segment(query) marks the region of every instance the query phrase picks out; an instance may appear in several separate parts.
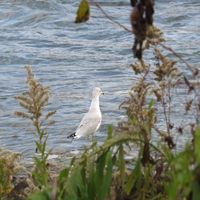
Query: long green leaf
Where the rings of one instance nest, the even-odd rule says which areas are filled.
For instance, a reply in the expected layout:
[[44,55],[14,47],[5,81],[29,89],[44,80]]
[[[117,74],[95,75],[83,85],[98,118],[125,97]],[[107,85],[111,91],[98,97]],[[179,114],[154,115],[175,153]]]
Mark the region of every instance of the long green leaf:
[[141,167],[140,160],[138,160],[136,164],[134,169],[129,177],[126,186],[125,184],[125,188],[124,188],[126,193],[129,194],[130,194],[131,191],[133,187],[136,183],[139,178],[140,178],[141,174]]
[[106,162],[106,152],[105,152],[97,159],[96,164],[96,170],[94,174],[94,178],[95,190],[95,195],[98,200],[98,198],[101,192],[101,187],[103,183],[104,171],[105,166]]
[[95,177],[96,167],[94,163],[93,162],[89,162],[88,167],[88,173],[89,171],[88,180],[88,192],[89,198],[90,200],[94,200],[95,198],[96,191],[95,182]]
[[112,169],[113,165],[112,160],[112,154],[109,150],[107,153],[106,160],[106,167],[105,172],[103,178],[104,176],[103,182],[101,187],[101,191],[98,198],[100,200],[104,200],[108,194],[108,192],[109,192],[112,180]]
[[121,182],[123,185],[124,181],[125,170],[125,166],[124,151],[123,144],[120,144],[119,149],[119,155],[118,159],[119,167],[121,178]]
[[[83,179],[82,174],[83,167],[81,166],[76,166],[76,168],[74,168],[72,173],[70,177],[68,187],[70,187],[72,193],[74,197],[72,198],[70,197],[69,199],[73,199],[75,196],[75,199],[80,200],[87,200],[88,198],[87,188],[85,184],[84,183]],[[70,192],[69,193],[70,195]]]
[[196,180],[192,185],[192,193],[193,195],[192,200],[199,200],[200,198],[200,185]]
[[101,184],[104,173],[105,164],[106,160],[106,153],[104,153],[97,159],[96,163],[97,161],[96,168],[96,184]]
[[29,200],[51,200],[50,194],[46,191],[42,191],[44,192],[39,192],[32,195]]
[[61,170],[58,177],[58,183],[57,192],[57,196],[58,200],[62,200],[61,199],[63,200],[64,196],[67,196],[65,195],[66,193],[67,187],[67,183],[69,172],[69,168],[64,168],[66,169]]
[[114,126],[110,125],[108,127],[107,140],[112,138],[113,127]]
[[194,140],[195,144],[194,142],[195,151],[195,155],[197,163],[200,165],[200,127],[198,127],[195,132],[195,142]]

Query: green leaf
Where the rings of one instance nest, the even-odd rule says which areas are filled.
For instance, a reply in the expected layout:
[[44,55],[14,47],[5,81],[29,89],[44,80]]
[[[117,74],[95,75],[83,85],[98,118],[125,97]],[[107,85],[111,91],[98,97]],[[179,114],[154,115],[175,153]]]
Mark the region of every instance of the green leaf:
[[150,101],[148,107],[149,105],[149,109],[153,108],[153,107],[155,104],[155,100],[154,99],[150,99],[152,100]]
[[42,152],[43,146],[39,143],[41,142],[35,141],[36,147],[39,152]]
[[104,200],[106,197],[110,189],[110,188],[112,181],[112,169],[113,165],[112,160],[112,154],[110,151],[107,153],[106,160],[106,171],[105,169],[104,179],[101,187],[101,191],[98,197],[99,200]]
[[120,144],[119,149],[119,158],[118,156],[119,167],[121,178],[121,183],[123,184],[124,183],[125,171],[125,166],[124,151],[123,144]]
[[108,126],[108,131],[107,140],[112,138],[113,126],[111,125]]
[[174,181],[172,182],[164,187],[167,187],[165,189],[168,195],[167,195],[169,200],[175,200],[177,196],[178,186],[179,186],[177,182],[178,181]]
[[104,174],[105,163],[106,165],[105,161],[106,163],[106,153],[104,153],[97,159],[96,163],[97,162],[96,170],[94,180],[96,188],[96,191],[98,191],[99,184],[101,187],[102,183]]
[[46,191],[41,191],[43,192],[34,193],[30,198],[30,200],[51,200],[49,193]]
[[64,200],[63,197],[67,195],[65,195],[67,187],[67,182],[69,174],[69,168],[64,168],[66,169],[61,170],[58,177],[58,183],[57,192],[57,196],[58,200],[60,199]]
[[200,194],[200,185],[196,180],[192,185],[192,192],[193,196],[192,194],[192,200],[199,200]]
[[136,164],[134,169],[129,177],[126,185],[125,186],[125,191],[127,194],[131,194],[130,193],[133,187],[136,183],[138,179],[141,179],[141,167],[140,160],[138,160]]
[[200,164],[200,127],[198,127],[195,132],[195,139],[194,143],[195,151],[194,149],[195,153],[195,157],[198,164]]
[[61,170],[59,174],[58,181],[59,183],[63,183],[67,180],[69,173],[69,168],[64,168],[66,169]]
[[171,171],[172,175],[171,180],[167,186],[166,184],[166,190],[168,195],[168,199],[170,200],[174,200],[177,199],[177,195],[181,194],[182,196],[186,197],[190,194],[192,187],[191,189],[191,184],[193,179],[193,175],[191,169],[190,170],[190,165],[193,155],[192,156],[193,153],[189,145],[186,145],[185,150],[179,153],[179,154],[175,156],[173,161],[171,164]]
[[68,184],[68,188],[67,188],[69,192],[68,195],[69,199],[86,200],[88,199],[87,186],[84,182],[83,177],[82,178],[83,173],[82,171],[83,169],[84,171],[83,166],[79,165],[81,166],[77,166],[74,168],[69,180]]
[[76,20],[75,18],[75,23],[78,23],[85,22],[89,19],[90,13],[90,8],[88,0],[82,0],[77,11]]

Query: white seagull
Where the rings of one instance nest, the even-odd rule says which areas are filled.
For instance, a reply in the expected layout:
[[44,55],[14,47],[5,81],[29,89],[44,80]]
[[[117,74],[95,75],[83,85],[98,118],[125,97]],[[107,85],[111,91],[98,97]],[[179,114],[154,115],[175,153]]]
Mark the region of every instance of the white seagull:
[[102,117],[102,116],[99,104],[99,98],[101,94],[103,94],[102,90],[98,87],[96,87],[93,89],[92,96],[92,101],[89,110],[84,116],[81,121],[80,124],[77,129],[76,132],[68,136],[67,138],[76,138],[85,137],[91,135],[93,135],[99,128],[101,123]]

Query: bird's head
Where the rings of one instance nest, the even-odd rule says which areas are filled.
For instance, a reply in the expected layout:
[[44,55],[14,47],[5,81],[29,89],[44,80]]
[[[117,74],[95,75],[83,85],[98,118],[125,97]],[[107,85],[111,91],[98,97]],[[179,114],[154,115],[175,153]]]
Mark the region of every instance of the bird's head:
[[102,88],[96,87],[93,89],[92,96],[93,98],[101,95],[104,94],[101,89]]

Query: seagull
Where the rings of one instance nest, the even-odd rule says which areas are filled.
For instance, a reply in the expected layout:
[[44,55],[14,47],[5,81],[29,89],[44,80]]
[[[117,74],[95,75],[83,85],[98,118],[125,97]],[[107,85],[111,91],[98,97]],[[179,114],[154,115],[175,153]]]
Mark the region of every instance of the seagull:
[[76,132],[68,136],[67,138],[73,138],[71,139],[78,138],[89,136],[94,134],[99,128],[101,123],[102,117],[102,116],[99,104],[99,98],[101,94],[104,94],[100,88],[99,87],[95,87],[92,92],[92,99],[91,104],[89,110],[84,116],[81,121],[80,124],[77,129]]

